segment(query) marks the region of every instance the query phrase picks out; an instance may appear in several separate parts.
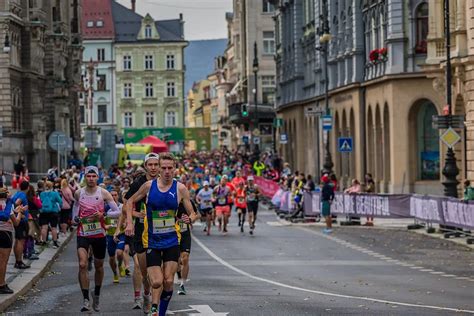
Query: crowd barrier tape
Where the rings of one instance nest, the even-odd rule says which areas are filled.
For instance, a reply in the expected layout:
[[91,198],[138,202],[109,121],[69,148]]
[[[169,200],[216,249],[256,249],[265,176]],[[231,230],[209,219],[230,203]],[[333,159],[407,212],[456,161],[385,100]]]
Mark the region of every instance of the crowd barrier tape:
[[[411,194],[352,194],[336,193],[335,198],[331,206],[331,213],[337,215],[364,217],[387,218],[414,218],[429,223],[437,223],[443,225],[467,229],[474,229],[474,202],[469,202],[461,201],[455,198],[430,196]],[[306,217],[313,217],[320,214],[320,201],[321,197],[320,193],[314,192],[304,194],[304,212]],[[280,199],[283,201],[283,196],[286,195],[290,196],[289,192],[285,192]]]
[[276,193],[280,188],[278,184],[278,183],[275,182],[271,180],[258,176],[255,177],[255,182],[258,186],[263,196],[268,197],[266,198],[272,199]]

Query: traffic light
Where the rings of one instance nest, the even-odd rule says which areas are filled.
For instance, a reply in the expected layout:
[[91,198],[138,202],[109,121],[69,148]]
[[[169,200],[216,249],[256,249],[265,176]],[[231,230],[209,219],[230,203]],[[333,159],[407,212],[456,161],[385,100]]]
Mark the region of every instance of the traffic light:
[[249,113],[248,111],[248,107],[247,104],[242,104],[241,107],[241,112],[243,117],[248,117]]

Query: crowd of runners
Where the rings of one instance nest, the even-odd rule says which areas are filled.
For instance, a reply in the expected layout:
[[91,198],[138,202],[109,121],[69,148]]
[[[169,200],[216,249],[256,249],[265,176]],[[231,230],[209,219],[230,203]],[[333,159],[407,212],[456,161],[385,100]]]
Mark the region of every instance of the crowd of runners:
[[[0,269],[0,291],[12,293],[4,279],[6,266],[12,245],[3,244],[5,239],[13,240],[11,233],[18,237],[21,223],[33,219],[28,212],[34,208],[39,210],[35,216],[43,229],[37,238],[36,245],[58,247],[58,226],[61,234],[77,227],[77,252],[79,269],[78,278],[83,297],[82,312],[100,311],[100,295],[104,277],[104,262],[107,254],[113,277],[112,282],[119,285],[121,278],[132,277],[134,297],[131,308],[142,309],[144,313],[152,315],[164,315],[173,294],[175,277],[179,280],[178,295],[186,295],[185,283],[189,275],[189,261],[191,249],[191,232],[196,221],[200,221],[206,235],[227,234],[231,228],[228,220],[234,212],[238,217],[238,226],[234,229],[242,234],[255,232],[260,192],[253,175],[274,177],[275,169],[268,154],[251,164],[247,156],[236,153],[214,151],[210,153],[193,153],[183,156],[176,157],[169,153],[151,153],[146,156],[142,166],[131,166],[121,171],[116,165],[105,171],[95,166],[75,167],[59,173],[56,167],[48,170],[48,176],[38,182],[36,191],[27,180],[23,180],[14,196],[4,186],[0,192],[0,226],[2,239],[0,264],[4,270]],[[89,274],[94,269],[94,291],[90,293]],[[22,261],[19,253],[18,268],[29,268]],[[28,236],[28,225],[20,230]],[[2,219],[3,212],[8,214]]]

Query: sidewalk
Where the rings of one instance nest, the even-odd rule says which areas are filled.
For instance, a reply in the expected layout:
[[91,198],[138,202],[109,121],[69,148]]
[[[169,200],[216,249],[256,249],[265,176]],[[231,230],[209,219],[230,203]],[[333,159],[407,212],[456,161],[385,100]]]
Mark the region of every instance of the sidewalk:
[[58,237],[60,246],[57,250],[50,247],[45,247],[35,246],[35,249],[40,252],[39,256],[39,260],[25,260],[26,265],[27,264],[32,266],[28,269],[22,270],[14,268],[15,258],[12,251],[7,268],[6,281],[9,286],[14,292],[13,294],[0,296],[0,313],[4,311],[22,295],[23,295],[46,273],[57,257],[59,255],[75,234],[75,231],[67,233],[69,234],[65,237]]

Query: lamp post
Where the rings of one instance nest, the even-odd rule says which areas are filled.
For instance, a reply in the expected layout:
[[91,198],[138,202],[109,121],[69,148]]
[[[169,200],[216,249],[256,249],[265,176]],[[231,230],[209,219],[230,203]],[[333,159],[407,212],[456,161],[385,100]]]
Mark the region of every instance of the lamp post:
[[[258,78],[259,64],[257,47],[257,43],[255,40],[254,47],[254,57],[253,62],[254,84],[254,99],[255,113],[255,117],[254,130],[258,131],[257,133],[258,135],[259,130],[258,106]],[[258,158],[259,150],[259,145],[254,143],[255,147],[255,154]]]
[[[446,49],[446,103],[449,127],[451,127],[452,105],[451,107],[452,97],[452,79],[451,75],[452,71],[451,67],[450,40],[450,13],[449,0],[444,0],[445,37]],[[445,181],[442,183],[444,186],[444,196],[456,197],[458,196],[457,189],[458,183],[456,177],[459,173],[459,169],[457,168],[455,154],[452,148],[448,148],[445,161],[445,165],[442,172],[445,177]]]
[[[328,84],[328,53],[329,55],[328,46],[329,42],[331,39],[328,17],[328,5],[327,0],[322,0],[322,13],[320,16],[320,21],[319,38],[320,46],[319,50],[323,56],[324,68],[324,80],[325,102],[325,114],[330,115],[329,103]],[[323,172],[325,173],[332,174],[332,169],[334,165],[332,161],[332,158],[330,150],[329,131],[325,131],[326,135],[325,152],[323,167]]]

